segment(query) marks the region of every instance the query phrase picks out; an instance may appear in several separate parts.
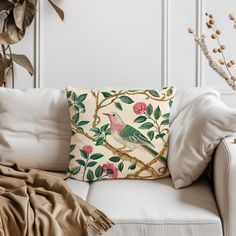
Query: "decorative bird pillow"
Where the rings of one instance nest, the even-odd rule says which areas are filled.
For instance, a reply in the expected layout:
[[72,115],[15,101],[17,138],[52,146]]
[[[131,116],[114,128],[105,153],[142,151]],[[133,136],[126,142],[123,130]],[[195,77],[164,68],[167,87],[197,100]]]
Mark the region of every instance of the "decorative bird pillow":
[[109,91],[105,90],[91,90],[85,89],[67,88],[66,91],[70,112],[72,132],[68,173],[73,178],[85,181],[90,181],[106,179],[125,178],[156,179],[168,176],[167,159],[169,124],[169,117],[175,91],[175,87],[170,87],[160,90],[113,90]]

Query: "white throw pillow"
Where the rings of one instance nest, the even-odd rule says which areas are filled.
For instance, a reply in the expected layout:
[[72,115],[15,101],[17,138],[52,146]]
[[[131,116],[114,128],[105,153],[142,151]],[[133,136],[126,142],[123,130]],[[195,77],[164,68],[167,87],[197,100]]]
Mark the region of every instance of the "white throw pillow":
[[36,168],[46,170],[63,171],[67,169],[69,157],[69,151],[71,132],[69,111],[65,92],[57,89],[30,89],[24,90],[0,88],[0,161],[13,161],[19,163],[22,168]]
[[[172,122],[170,129],[168,159],[168,165],[173,182],[176,189],[190,185],[194,181],[202,174],[211,159],[214,150],[222,138],[226,136],[231,135],[236,131],[236,110],[227,107],[224,103],[219,100],[219,92],[211,90],[201,93],[193,99],[191,103],[189,103],[177,112]],[[173,110],[175,110],[178,103],[174,100]],[[182,98],[187,96],[182,94]]]

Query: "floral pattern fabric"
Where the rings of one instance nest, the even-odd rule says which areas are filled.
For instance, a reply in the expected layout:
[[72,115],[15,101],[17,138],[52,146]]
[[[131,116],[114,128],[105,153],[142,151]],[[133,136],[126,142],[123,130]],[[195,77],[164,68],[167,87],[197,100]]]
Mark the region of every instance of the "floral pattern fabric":
[[109,91],[105,90],[92,90],[71,88],[67,88],[66,91],[70,112],[72,132],[70,151],[70,160],[68,170],[68,174],[73,178],[85,181],[90,181],[106,179],[127,178],[156,179],[168,176],[169,172],[167,166],[167,157],[169,126],[169,117],[175,91],[175,87],[171,87],[160,90],[113,90]]

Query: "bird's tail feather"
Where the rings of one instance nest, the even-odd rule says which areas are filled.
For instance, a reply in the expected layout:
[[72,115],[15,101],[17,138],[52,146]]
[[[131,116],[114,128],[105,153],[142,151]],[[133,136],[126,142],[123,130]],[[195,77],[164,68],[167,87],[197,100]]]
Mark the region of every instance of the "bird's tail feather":
[[[144,145],[142,145],[143,149],[151,155],[151,156],[156,157],[159,153],[153,149],[148,146]],[[166,160],[167,161],[165,157],[161,156],[157,159],[164,164],[166,164]]]

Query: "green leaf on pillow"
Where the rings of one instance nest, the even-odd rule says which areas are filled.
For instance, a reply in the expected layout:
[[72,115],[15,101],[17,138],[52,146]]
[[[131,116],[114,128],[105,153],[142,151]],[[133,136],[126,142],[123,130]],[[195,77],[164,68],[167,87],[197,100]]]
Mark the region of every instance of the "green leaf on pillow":
[[168,160],[164,157],[162,156],[158,159],[161,161],[166,163],[167,161]]
[[74,144],[70,144],[70,152],[71,152],[75,149],[76,145]]
[[162,116],[162,117],[166,119],[169,119],[170,115],[170,113],[167,113]]
[[148,90],[151,95],[155,97],[160,97],[160,96],[156,90]]
[[81,149],[79,149],[81,156],[86,159],[88,158],[88,154]]
[[78,97],[76,93],[74,92],[72,92],[72,100],[75,101],[76,101]]
[[89,130],[97,133],[100,132],[100,129],[98,128],[92,128]]
[[103,172],[102,171],[102,167],[99,165],[95,170],[95,176],[98,178],[102,176]]
[[152,141],[154,137],[154,131],[148,131],[147,134],[150,140]]
[[116,156],[114,156],[108,159],[111,161],[114,162],[119,162],[120,161],[120,157]]
[[87,167],[92,167],[96,165],[98,163],[94,161],[90,161],[87,165]]
[[95,153],[91,155],[90,158],[90,159],[95,160],[99,159],[104,156],[103,154],[99,153]]
[[70,173],[73,175],[77,175],[80,171],[81,167],[80,166],[76,166],[78,167],[75,167],[71,169],[70,168]]
[[66,91],[67,98],[71,97],[72,91],[68,91],[67,93]]
[[97,146],[102,145],[104,141],[104,137],[99,137],[101,138],[98,138],[95,145]]
[[142,123],[146,121],[147,119],[148,118],[144,116],[140,116],[138,117],[133,121],[137,123]]
[[165,135],[165,133],[160,133],[162,134],[158,134],[154,137],[157,139],[161,138],[162,140]]
[[161,123],[161,125],[169,125],[169,119],[165,119],[167,120],[163,120]]
[[88,94],[82,94],[81,96],[80,94],[76,100],[77,103],[81,103],[82,102],[86,99],[87,95]]
[[82,160],[76,160],[76,161],[79,165],[84,166],[86,165],[84,161]]
[[121,173],[124,167],[124,165],[122,161],[120,164],[119,162],[118,168]]
[[169,102],[169,106],[171,109],[173,102],[171,99]]
[[149,129],[153,127],[154,126],[151,122],[147,122],[143,124],[138,128],[143,129]]
[[102,132],[106,131],[109,126],[109,124],[106,124],[102,126],[101,129]]
[[153,108],[152,104],[149,104],[147,108],[146,113],[150,116],[151,116],[153,112]]
[[89,181],[93,181],[94,177],[94,175],[92,171],[90,170],[88,170],[87,175],[88,182]]
[[76,113],[72,118],[72,119],[76,126],[78,123],[80,118],[80,114],[78,113]]
[[108,92],[101,92],[104,97],[104,98],[108,98],[109,97],[113,95]]
[[73,108],[74,108],[74,110],[78,111],[80,113],[84,113],[85,111],[85,107],[83,103],[76,103]]
[[78,126],[81,126],[85,125],[89,123],[89,121],[80,121],[78,124]]
[[111,135],[111,131],[110,128],[105,131],[105,135]]
[[127,96],[121,96],[119,97],[121,101],[127,104],[131,104],[135,102],[129,97]]
[[114,103],[116,108],[122,111],[122,105],[118,102],[116,102]]
[[74,155],[70,155],[69,158],[69,160],[71,160],[75,158],[75,156]]
[[128,169],[133,170],[136,168],[136,164],[132,163],[134,164],[131,164],[128,168]]
[[155,109],[154,113],[154,117],[156,121],[157,120],[159,119],[161,115],[161,111],[159,106]]

